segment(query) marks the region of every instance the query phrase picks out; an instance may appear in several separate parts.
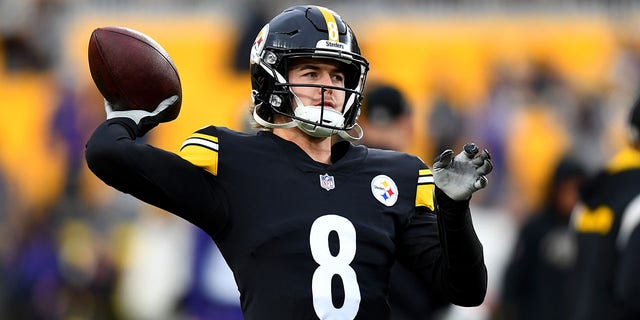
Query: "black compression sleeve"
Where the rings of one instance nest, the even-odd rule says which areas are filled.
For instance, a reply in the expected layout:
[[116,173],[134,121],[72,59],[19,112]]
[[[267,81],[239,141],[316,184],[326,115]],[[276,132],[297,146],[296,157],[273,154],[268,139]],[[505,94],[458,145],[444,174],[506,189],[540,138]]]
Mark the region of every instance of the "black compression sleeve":
[[455,201],[450,198],[440,189],[436,188],[435,193],[439,234],[444,256],[443,290],[451,297],[453,303],[463,306],[476,306],[482,303],[486,294],[487,286],[487,271],[484,262],[483,249],[473,227],[468,201]]
[[216,194],[216,190],[221,190],[216,185],[216,181],[211,174],[193,165],[176,154],[145,144],[135,142],[136,126],[132,120],[124,118],[117,118],[106,121],[97,128],[87,143],[85,153],[87,163],[92,172],[107,184],[121,191],[132,195],[141,200],[182,217],[213,235],[223,229],[226,221],[226,212],[222,197]]

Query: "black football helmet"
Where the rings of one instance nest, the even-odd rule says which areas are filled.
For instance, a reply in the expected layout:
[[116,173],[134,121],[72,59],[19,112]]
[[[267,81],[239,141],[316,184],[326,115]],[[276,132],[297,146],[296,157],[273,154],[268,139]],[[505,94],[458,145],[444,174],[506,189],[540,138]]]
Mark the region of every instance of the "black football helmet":
[[[347,139],[356,140],[362,138],[362,130],[356,122],[360,112],[362,93],[369,67],[366,59],[362,56],[357,42],[352,30],[337,13],[324,7],[308,5],[291,7],[285,10],[266,24],[257,36],[252,48],[250,58],[250,69],[252,88],[252,98],[254,105],[253,118],[259,124],[268,128],[291,127],[297,126],[309,135],[317,137],[326,137],[337,134]],[[288,83],[287,76],[291,58],[313,58],[332,59],[344,64],[345,80],[345,88],[317,85],[305,85],[319,88],[345,91],[345,102],[341,113],[328,108],[313,106],[304,106],[290,89],[301,84]],[[276,124],[273,120],[275,114],[285,115],[293,120],[284,124]],[[352,129],[357,129],[357,136],[352,136],[346,132]]]

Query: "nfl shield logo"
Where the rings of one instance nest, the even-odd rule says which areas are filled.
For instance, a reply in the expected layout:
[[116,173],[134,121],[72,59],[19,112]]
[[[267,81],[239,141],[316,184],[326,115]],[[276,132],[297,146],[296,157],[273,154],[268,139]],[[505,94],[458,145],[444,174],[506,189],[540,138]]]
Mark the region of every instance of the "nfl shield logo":
[[335,184],[334,177],[329,175],[325,173],[324,175],[320,175],[319,177],[320,179],[320,183],[321,187],[328,191],[329,191],[335,188]]

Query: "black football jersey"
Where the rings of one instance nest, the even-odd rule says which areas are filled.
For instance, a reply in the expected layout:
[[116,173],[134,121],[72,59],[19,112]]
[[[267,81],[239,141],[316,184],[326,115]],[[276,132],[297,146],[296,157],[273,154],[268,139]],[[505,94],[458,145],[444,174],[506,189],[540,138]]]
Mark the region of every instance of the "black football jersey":
[[333,145],[333,165],[317,163],[296,145],[269,132],[246,134],[215,126],[203,128],[186,139],[177,155],[123,138],[128,133],[120,123],[109,121],[97,130],[88,145],[87,159],[93,171],[108,184],[186,219],[204,230],[212,236],[232,270],[240,291],[243,313],[247,319],[389,319],[389,307],[387,300],[390,268],[397,259],[455,302],[475,290],[486,291],[486,276],[481,247],[471,225],[467,202],[463,206],[449,205],[450,211],[460,216],[451,220],[452,232],[447,231],[445,219],[435,216],[434,185],[430,170],[419,158],[404,153],[367,148],[342,141]]
[[581,201],[575,208],[572,216],[571,227],[576,233],[578,252],[574,273],[576,277],[575,298],[576,303],[572,319],[640,319],[640,253],[640,151],[628,148],[621,151],[597,174],[592,177],[582,188],[580,197]]

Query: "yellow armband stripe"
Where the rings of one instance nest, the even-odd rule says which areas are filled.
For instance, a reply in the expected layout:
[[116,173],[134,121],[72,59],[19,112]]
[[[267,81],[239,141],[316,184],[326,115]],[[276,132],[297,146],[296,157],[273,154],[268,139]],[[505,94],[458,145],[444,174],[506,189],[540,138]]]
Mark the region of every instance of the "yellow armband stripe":
[[416,207],[422,206],[428,208],[433,211],[435,211],[435,207],[433,198],[434,186],[434,180],[430,169],[419,169],[419,175],[417,183],[416,200]]
[[219,146],[217,137],[200,133],[195,133],[185,140],[181,147],[179,154],[181,157],[195,165],[208,171],[215,175],[218,173],[218,152]]

